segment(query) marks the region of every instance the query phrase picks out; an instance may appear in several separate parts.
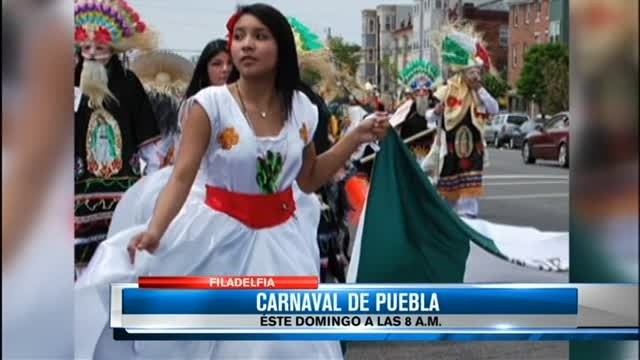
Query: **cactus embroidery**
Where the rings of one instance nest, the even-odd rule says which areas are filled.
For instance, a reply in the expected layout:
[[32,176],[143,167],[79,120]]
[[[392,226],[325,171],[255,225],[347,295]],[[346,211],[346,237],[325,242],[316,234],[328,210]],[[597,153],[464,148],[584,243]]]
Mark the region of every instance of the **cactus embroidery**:
[[257,171],[256,180],[261,192],[268,194],[272,194],[278,191],[278,185],[283,168],[284,162],[282,154],[270,151],[267,151],[265,155],[257,158]]

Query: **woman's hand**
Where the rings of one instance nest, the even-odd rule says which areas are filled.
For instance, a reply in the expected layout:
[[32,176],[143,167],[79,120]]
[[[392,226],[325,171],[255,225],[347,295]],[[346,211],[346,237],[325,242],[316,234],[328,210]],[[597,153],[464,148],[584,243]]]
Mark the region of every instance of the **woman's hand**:
[[161,236],[151,231],[148,230],[134,237],[129,244],[127,248],[130,258],[132,264],[134,263],[135,255],[136,251],[140,251],[145,250],[151,253],[155,252],[159,246]]
[[355,129],[359,143],[367,143],[379,140],[385,136],[390,127],[389,121],[390,117],[387,113],[377,112],[368,116],[359,123]]

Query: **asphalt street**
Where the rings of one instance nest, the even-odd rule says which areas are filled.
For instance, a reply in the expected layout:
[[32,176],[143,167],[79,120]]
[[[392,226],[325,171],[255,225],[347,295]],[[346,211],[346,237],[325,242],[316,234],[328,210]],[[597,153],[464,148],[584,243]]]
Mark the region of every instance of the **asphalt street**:
[[[555,162],[539,162],[533,165],[525,165],[522,161],[519,150],[489,149],[490,166],[484,171],[485,195],[480,202],[480,218],[496,223],[524,226],[531,226],[544,231],[568,231],[569,223],[569,170],[559,167]],[[418,359],[473,360],[568,359],[568,342],[364,342],[352,342],[348,344],[347,360]],[[465,282],[496,282],[549,283],[568,282],[568,274],[547,273],[517,266],[501,260],[472,244],[466,271]]]

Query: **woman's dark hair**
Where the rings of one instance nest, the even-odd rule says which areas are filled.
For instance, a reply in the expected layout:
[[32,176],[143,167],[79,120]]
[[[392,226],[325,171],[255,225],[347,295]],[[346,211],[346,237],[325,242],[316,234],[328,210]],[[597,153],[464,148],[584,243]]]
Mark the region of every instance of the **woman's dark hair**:
[[332,146],[329,139],[329,125],[331,114],[323,98],[319,95],[309,86],[305,83],[301,81],[299,90],[304,93],[317,108],[318,110],[318,123],[315,130],[313,140],[317,155],[324,153]]
[[74,53],[78,60],[78,62],[75,67],[74,72],[74,86],[79,86],[84,60],[79,47],[74,48]]
[[227,52],[227,41],[222,39],[218,39],[209,42],[202,51],[199,57],[196,65],[189,85],[185,93],[185,99],[189,98],[204,88],[211,85],[208,74],[208,65],[212,58],[213,58],[222,52]]
[[[289,23],[284,15],[272,6],[259,3],[240,7],[237,12],[240,16],[245,14],[249,14],[254,16],[268,28],[274,37],[278,48],[277,54],[275,87],[278,94],[282,97],[286,114],[291,114],[294,91],[299,88],[301,82],[294,36]],[[239,72],[234,68],[231,72],[228,81],[230,83],[237,81],[240,76]],[[230,33],[230,38],[234,35]]]

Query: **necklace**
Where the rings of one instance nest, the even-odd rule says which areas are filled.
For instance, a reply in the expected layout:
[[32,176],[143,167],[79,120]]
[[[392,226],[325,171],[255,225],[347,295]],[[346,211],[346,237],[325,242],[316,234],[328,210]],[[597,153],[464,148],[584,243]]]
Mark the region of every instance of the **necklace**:
[[[271,194],[278,191],[282,177],[285,163],[287,163],[289,144],[288,136],[285,136],[284,151],[280,152],[272,148],[261,148],[258,146],[256,182],[259,188],[262,193]],[[253,132],[254,137],[258,138],[252,121],[248,115],[242,94],[237,83],[235,83],[235,87],[245,119]],[[261,112],[260,115],[263,119],[267,116],[267,112]]]
[[[245,103],[241,92],[239,87],[237,83],[235,83],[235,88],[242,106],[243,110],[243,111],[248,118],[248,115]],[[263,112],[259,112],[259,114],[262,119],[266,119],[266,118],[268,114],[266,111],[261,111]]]

